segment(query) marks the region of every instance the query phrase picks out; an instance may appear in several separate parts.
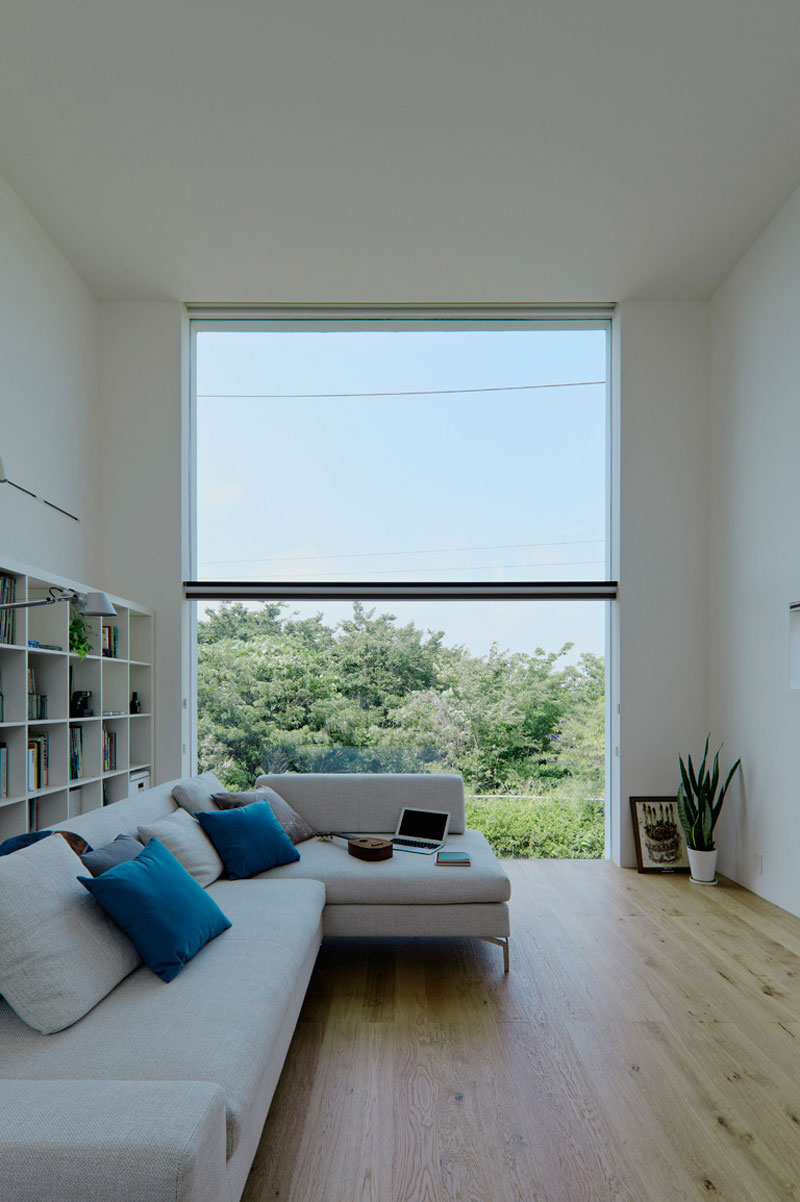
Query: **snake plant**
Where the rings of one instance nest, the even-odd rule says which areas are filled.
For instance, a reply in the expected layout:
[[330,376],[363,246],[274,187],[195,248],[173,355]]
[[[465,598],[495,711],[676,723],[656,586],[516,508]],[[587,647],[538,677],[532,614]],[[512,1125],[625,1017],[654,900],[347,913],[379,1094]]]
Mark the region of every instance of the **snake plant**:
[[681,783],[677,795],[677,806],[678,814],[689,848],[698,851],[714,851],[713,832],[720,813],[728,787],[741,762],[737,758],[718,794],[719,780],[719,754],[722,748],[717,751],[710,771],[706,768],[710,736],[706,738],[703,760],[697,773],[690,755],[687,765],[680,756]]

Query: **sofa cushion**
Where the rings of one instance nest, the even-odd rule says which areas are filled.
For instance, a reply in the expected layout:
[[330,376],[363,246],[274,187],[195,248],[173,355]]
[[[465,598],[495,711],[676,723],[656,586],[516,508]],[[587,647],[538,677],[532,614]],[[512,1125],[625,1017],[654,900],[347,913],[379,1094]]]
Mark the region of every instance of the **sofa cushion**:
[[175,812],[179,808],[171,793],[172,788],[180,781],[170,781],[118,801],[87,812],[53,825],[54,832],[71,829],[85,838],[96,848],[111,842],[120,833],[136,835],[138,825],[152,823]]
[[148,967],[166,982],[171,982],[202,947],[228,929],[231,924],[229,919],[165,846],[157,838],[153,838],[135,859],[117,865],[96,878],[78,877],[79,881],[131,939]]
[[299,812],[319,833],[334,830],[363,833],[379,833],[394,832],[402,809],[407,806],[448,812],[450,816],[449,832],[454,835],[465,831],[465,809],[463,779],[456,774],[346,773],[287,773],[261,775],[255,780],[256,787],[269,786]]
[[172,796],[179,806],[193,814],[202,811],[214,811],[218,808],[211,798],[214,793],[224,791],[223,785],[212,773],[206,772],[196,777],[182,780],[176,783],[172,789]]
[[238,808],[260,800],[267,800],[273,814],[286,834],[295,845],[313,837],[317,833],[309,823],[272,788],[265,786],[248,792],[234,793],[218,793],[213,795],[214,802],[223,810]]
[[506,901],[510,895],[510,880],[481,832],[469,831],[462,835],[447,838],[448,850],[466,850],[471,856],[471,866],[467,868],[438,867],[433,856],[396,851],[390,860],[374,862],[363,861],[350,856],[343,841],[338,838],[326,843],[315,838],[303,844],[303,854],[299,862],[272,869],[270,878],[290,879],[313,878],[325,883],[327,903],[335,905],[423,904],[427,905]]
[[277,866],[299,860],[300,855],[273,814],[267,801],[259,801],[240,808],[215,813],[199,812],[198,820],[218,851],[229,877],[234,880],[248,878]]
[[224,937],[207,944],[167,988],[144,967],[137,969],[78,1024],[45,1040],[19,1020],[5,1003],[0,1002],[0,1070],[5,1078],[208,1081],[223,1086],[227,1100],[228,1157],[233,1154],[265,1073],[272,1067],[272,1044],[284,1018],[298,1002],[298,972],[319,945],[325,887],[314,881],[255,881],[231,882],[219,880],[207,890],[234,924]]
[[146,844],[155,837],[166,847],[200,886],[207,887],[223,873],[223,864],[213,845],[196,818],[183,809],[178,809],[174,814],[153,824],[138,826],[139,838]]
[[69,1026],[85,1015],[141,963],[139,955],[130,940],[81,887],[76,877],[84,870],[80,860],[62,838],[47,838],[0,860],[0,991],[27,1024],[46,1035]]
[[143,843],[129,835],[120,834],[113,841],[99,848],[92,849],[80,856],[81,862],[93,877],[97,877],[116,865],[136,857],[143,849]]

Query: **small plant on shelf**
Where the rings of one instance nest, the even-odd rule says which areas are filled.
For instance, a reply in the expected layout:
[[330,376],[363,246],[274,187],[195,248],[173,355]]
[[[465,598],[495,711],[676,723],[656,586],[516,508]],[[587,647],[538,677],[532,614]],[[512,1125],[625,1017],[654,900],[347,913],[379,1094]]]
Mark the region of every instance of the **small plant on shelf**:
[[89,642],[88,633],[84,616],[76,608],[71,608],[71,613],[69,631],[69,648],[70,652],[78,654],[82,661],[91,651],[91,646]]

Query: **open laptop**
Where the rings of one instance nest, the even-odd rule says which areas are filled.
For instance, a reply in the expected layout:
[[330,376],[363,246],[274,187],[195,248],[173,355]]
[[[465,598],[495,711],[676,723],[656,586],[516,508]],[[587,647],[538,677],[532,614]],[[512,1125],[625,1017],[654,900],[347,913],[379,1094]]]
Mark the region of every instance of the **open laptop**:
[[449,827],[450,813],[404,807],[400,815],[395,834],[392,839],[394,850],[426,854],[432,854],[443,848]]

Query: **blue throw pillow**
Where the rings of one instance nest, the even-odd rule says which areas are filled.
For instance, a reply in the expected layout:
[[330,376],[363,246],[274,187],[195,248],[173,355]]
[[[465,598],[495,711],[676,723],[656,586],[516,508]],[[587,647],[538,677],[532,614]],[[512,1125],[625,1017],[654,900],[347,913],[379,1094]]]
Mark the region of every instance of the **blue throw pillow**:
[[220,812],[198,811],[196,818],[214,845],[231,879],[242,879],[300,859],[300,854],[275,817],[267,801],[263,800],[238,808]]
[[153,838],[135,858],[111,868],[96,878],[77,878],[129,937],[150,969],[165,981],[170,982],[204,945],[230,927],[231,923],[214,901],[158,839]]
[[31,845],[46,837],[51,836],[54,832],[47,830],[33,831],[10,837],[0,844],[0,857],[4,856]]

